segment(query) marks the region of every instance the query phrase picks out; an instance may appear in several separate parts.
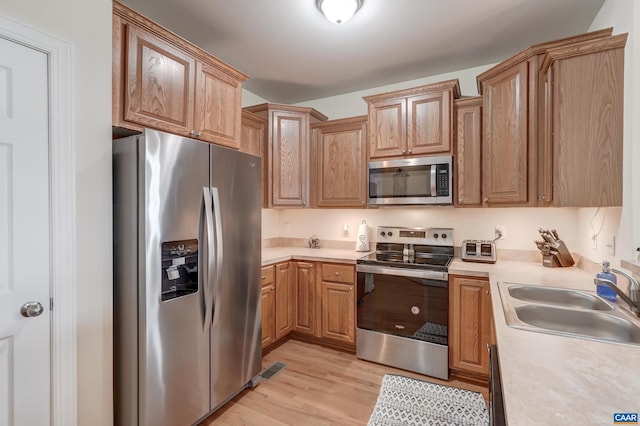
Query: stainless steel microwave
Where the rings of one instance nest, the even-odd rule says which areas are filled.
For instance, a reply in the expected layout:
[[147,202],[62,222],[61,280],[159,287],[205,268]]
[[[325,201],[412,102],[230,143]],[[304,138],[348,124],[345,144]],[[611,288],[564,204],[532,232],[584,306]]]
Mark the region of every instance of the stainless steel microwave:
[[416,158],[368,162],[367,172],[368,180],[368,205],[420,205],[424,204],[439,205],[452,205],[452,156],[433,156]]

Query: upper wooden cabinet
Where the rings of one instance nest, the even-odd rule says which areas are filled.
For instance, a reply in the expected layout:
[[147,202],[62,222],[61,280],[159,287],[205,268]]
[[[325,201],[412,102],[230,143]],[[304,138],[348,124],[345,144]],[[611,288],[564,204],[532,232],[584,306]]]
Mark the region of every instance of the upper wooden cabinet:
[[262,199],[262,207],[268,207],[267,196],[268,192],[266,186],[267,181],[266,177],[267,173],[267,146],[268,120],[265,118],[245,110],[242,110],[240,151],[261,157],[261,177]]
[[454,205],[461,207],[476,207],[482,205],[481,166],[482,156],[481,149],[482,133],[481,129],[482,107],[483,100],[481,96],[455,100],[454,107],[456,121],[454,152],[456,176],[454,180],[455,184]]
[[535,139],[535,126],[530,124],[530,120],[535,123],[535,95],[528,95],[528,88],[536,85],[534,73],[529,71],[537,66],[537,58],[532,58],[484,81],[485,88],[483,108],[484,113],[483,128],[482,173],[483,201],[491,205],[535,205],[535,199],[529,196],[534,184],[536,152]]
[[542,60],[541,71],[545,78],[543,129],[539,173],[540,201],[546,205],[568,207],[592,206],[599,207],[622,205],[623,104],[624,52],[627,33],[548,50]]
[[148,127],[231,147],[237,148],[240,142],[242,82],[246,80],[247,76],[215,58],[208,53],[114,0],[113,7],[113,110],[113,127],[137,131]]
[[[545,96],[546,70],[539,70],[544,55],[557,49],[561,50],[587,42],[601,40],[611,35],[612,28],[539,44],[526,49],[483,73],[477,77],[479,93],[483,96],[482,121],[482,202],[488,206],[527,206],[546,205],[544,186],[550,186],[539,166],[559,154],[545,148],[544,135],[544,118],[547,114]],[[594,101],[592,91],[599,83],[591,76],[580,80],[580,90],[584,92],[582,100],[587,103]],[[588,127],[588,122],[581,123]]]
[[366,207],[367,192],[366,181],[366,170],[367,116],[357,117],[328,121],[311,125],[312,130],[311,183],[313,207]]
[[312,108],[298,107],[276,104],[262,104],[245,108],[245,109],[267,119],[269,128],[268,133],[267,199],[269,207],[307,207],[309,203],[309,180],[310,124],[327,120],[327,117]]
[[408,156],[417,156],[451,152],[453,136],[453,100],[461,96],[458,79],[399,91],[368,96],[363,98],[368,104],[369,138],[369,158],[388,158]]

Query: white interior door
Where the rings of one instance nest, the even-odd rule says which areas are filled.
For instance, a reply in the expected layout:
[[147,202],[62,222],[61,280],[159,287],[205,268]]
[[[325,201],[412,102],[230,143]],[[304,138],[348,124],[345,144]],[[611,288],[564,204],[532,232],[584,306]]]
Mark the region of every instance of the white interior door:
[[[50,425],[50,261],[48,128],[48,67],[46,54],[0,37],[0,425]],[[28,302],[33,302],[29,312],[25,312],[26,317],[21,314],[21,307]],[[42,312],[38,315],[37,304],[42,305]]]

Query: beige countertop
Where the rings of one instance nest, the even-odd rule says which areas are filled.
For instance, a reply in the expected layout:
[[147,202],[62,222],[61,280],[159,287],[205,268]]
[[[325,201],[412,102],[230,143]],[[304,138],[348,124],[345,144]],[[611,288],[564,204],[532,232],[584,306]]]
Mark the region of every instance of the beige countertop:
[[262,247],[262,266],[289,260],[293,258],[303,260],[327,262],[335,262],[355,264],[357,259],[366,256],[372,252],[358,252],[354,250],[350,250],[333,248],[325,248],[315,249],[300,247],[294,247],[289,246],[285,247]]
[[463,262],[455,259],[449,270],[449,274],[488,276],[490,280],[506,416],[509,425],[602,425],[613,424],[613,413],[640,413],[640,347],[610,343],[546,334],[509,327],[506,323],[500,295],[500,283],[509,282],[572,288],[596,293],[592,275],[576,267],[566,268],[547,268],[538,263],[499,260],[495,265]]

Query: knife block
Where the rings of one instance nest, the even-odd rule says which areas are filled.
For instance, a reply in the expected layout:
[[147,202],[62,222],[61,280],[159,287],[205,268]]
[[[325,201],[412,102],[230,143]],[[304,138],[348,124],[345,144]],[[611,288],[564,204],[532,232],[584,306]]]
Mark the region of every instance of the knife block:
[[569,267],[574,265],[574,261],[564,242],[562,240],[558,240],[556,243],[551,246],[552,251],[556,252],[555,254],[543,255],[543,266],[548,267]]
[[555,255],[543,255],[543,260],[542,262],[544,267],[557,267],[561,266],[557,259],[556,259]]

